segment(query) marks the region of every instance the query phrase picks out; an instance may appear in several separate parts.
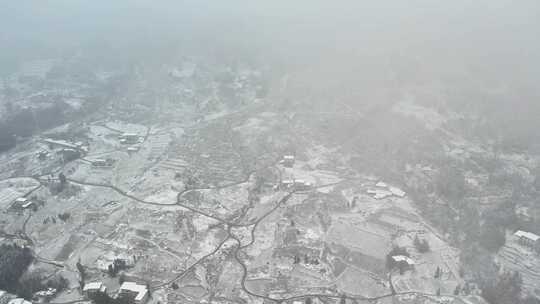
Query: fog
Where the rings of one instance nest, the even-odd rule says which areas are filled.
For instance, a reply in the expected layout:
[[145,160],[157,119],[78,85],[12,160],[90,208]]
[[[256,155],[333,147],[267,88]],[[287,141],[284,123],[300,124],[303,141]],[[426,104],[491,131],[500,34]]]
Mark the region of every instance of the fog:
[[540,25],[540,0],[3,0],[0,9],[0,303],[15,304],[49,303],[138,304],[183,303],[293,303],[297,304],[418,303],[540,304]]
[[222,48],[255,53],[260,56],[277,56],[288,63],[309,60],[333,62],[359,53],[376,54],[398,54],[407,58],[416,58],[431,65],[437,66],[449,60],[479,66],[487,75],[504,74],[505,78],[531,78],[538,75],[540,4],[536,1],[508,1],[504,0],[456,1],[341,1],[334,3],[327,1],[167,1],[156,3],[152,1],[64,1],[54,0],[45,2],[24,0],[5,2],[0,13],[1,23],[2,62],[9,62],[8,58],[39,57],[51,52],[64,52],[68,49],[84,45],[92,45],[98,50],[106,50],[110,47],[120,52],[151,52],[157,48],[172,52],[181,45],[200,46],[208,50]]

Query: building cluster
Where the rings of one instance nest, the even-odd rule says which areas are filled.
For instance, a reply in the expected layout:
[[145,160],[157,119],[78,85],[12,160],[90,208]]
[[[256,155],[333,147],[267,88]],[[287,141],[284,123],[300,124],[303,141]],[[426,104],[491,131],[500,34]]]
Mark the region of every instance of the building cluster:
[[[135,282],[124,282],[120,287],[115,297],[125,297],[131,300],[136,304],[142,304],[147,302],[149,295],[149,291],[146,285],[142,285]],[[101,282],[92,282],[85,284],[83,289],[83,293],[87,298],[91,299],[100,293],[107,293],[107,287]]]

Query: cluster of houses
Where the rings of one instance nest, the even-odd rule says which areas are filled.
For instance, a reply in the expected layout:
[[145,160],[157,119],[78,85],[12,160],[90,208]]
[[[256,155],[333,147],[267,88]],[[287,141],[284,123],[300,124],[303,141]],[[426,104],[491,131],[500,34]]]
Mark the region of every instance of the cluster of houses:
[[[147,302],[149,295],[149,291],[146,285],[142,285],[135,282],[124,282],[120,287],[115,297],[126,297],[133,301],[133,303],[138,304],[142,304]],[[93,282],[85,284],[83,289],[83,293],[87,298],[92,299],[96,294],[101,293],[107,293],[107,287],[101,282]]]

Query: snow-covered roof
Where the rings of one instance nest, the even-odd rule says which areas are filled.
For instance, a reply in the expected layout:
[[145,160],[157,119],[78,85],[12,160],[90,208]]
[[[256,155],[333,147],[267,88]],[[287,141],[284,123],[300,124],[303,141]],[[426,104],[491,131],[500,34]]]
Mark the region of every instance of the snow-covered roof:
[[32,205],[33,205],[33,202],[32,201],[28,201],[21,206],[23,209],[27,208]]
[[128,291],[137,293],[137,296],[135,297],[135,301],[139,301],[143,299],[148,291],[146,287],[147,286],[136,284],[138,283],[132,282],[125,282],[121,285],[120,290],[123,291]]
[[102,282],[92,282],[84,285],[83,291],[94,290],[100,290],[103,284]]
[[372,194],[375,199],[383,199],[392,195],[392,192],[385,190],[377,189],[375,190],[371,189],[370,189],[366,191],[368,194]]
[[18,197],[15,201],[18,203],[24,203],[28,201],[28,199],[24,197],[20,197],[19,199]]
[[31,302],[24,300],[26,299],[20,298],[15,298],[17,299],[13,299],[8,302],[8,304],[32,304]]
[[393,261],[399,262],[403,261],[410,265],[415,265],[415,261],[410,258],[406,256],[400,255],[392,256],[392,258],[395,260]]
[[385,188],[389,186],[385,183],[381,181],[380,181],[378,182],[377,182],[375,186],[383,188]]
[[54,296],[56,294],[57,290],[53,288],[49,288],[46,290],[42,290],[35,293],[35,295],[41,297]]
[[535,242],[539,240],[540,238],[540,236],[537,235],[533,233],[519,230],[515,232],[514,235],[518,237],[522,237],[526,238]]
[[283,159],[288,160],[294,160],[295,158],[295,156],[293,155],[285,155],[284,154]]
[[390,187],[389,189],[392,194],[399,197],[404,197],[406,193],[400,189],[396,187]]

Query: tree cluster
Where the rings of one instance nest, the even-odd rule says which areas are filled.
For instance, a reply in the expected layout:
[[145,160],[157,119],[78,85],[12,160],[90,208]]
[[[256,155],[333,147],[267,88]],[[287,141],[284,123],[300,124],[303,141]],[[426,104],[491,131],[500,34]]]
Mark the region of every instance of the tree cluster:
[[409,265],[405,262],[401,261],[399,262],[395,261],[393,257],[396,256],[400,255],[408,257],[410,257],[410,255],[404,247],[395,246],[387,255],[386,258],[386,266],[388,270],[389,270],[399,269],[401,275],[402,274],[403,274],[408,266]]
[[107,293],[103,292],[96,292],[92,297],[92,302],[95,304],[132,304],[134,303],[133,299],[130,298],[126,296],[119,296],[115,298],[111,297]]
[[482,297],[491,304],[521,303],[521,297],[522,279],[520,274],[516,272],[506,272],[501,275],[499,275],[496,279],[484,282],[481,287],[482,289]]
[[10,245],[4,244],[0,246],[0,289],[13,293],[17,293],[21,287],[19,280],[34,259],[33,255],[30,249],[26,247],[20,247],[16,245]]
[[112,265],[111,263],[108,267],[108,273],[111,277],[115,277],[119,272],[128,268],[126,261],[122,259],[115,259]]
[[414,240],[414,245],[417,250],[421,253],[425,253],[430,251],[430,247],[428,241],[424,239],[420,239],[417,235]]

